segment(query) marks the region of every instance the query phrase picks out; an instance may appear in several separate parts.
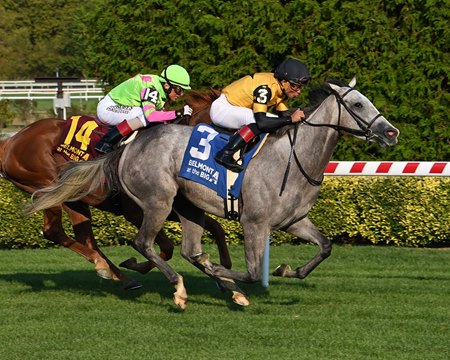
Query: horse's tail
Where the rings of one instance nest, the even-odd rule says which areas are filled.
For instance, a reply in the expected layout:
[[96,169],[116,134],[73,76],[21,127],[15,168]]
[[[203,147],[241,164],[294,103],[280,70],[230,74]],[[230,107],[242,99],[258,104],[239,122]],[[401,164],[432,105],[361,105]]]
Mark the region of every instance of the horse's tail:
[[6,146],[8,142],[8,139],[5,140],[1,141],[0,142],[0,178],[6,176],[4,175],[3,164],[3,156],[5,152]]
[[90,196],[97,200],[103,200],[117,187],[118,183],[116,171],[116,167],[117,162],[123,150],[119,150],[90,161],[73,162],[69,163],[60,170],[58,180],[54,183],[44,188],[38,190],[32,194],[31,203],[26,207],[24,211],[26,215],[30,215],[35,212],[53,207],[59,206],[65,202],[77,201],[87,196]]

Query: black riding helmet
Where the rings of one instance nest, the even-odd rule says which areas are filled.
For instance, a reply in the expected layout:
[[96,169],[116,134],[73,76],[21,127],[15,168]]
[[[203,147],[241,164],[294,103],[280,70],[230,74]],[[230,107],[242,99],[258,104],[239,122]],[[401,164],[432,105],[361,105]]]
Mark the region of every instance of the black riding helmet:
[[293,59],[287,59],[278,65],[274,73],[275,78],[280,81],[285,80],[294,85],[299,86],[304,86],[308,84],[311,79],[311,76],[305,64],[299,60]]

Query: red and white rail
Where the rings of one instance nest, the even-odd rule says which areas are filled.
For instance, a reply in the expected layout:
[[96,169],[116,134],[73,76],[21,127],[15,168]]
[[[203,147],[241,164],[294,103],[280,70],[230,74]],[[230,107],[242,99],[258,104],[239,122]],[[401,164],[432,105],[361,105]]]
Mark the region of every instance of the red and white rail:
[[[327,166],[324,175],[340,176],[450,176],[450,162],[419,162],[408,161],[404,162],[392,161],[331,161]],[[263,287],[268,287],[269,283],[269,268],[270,236],[266,242],[263,258],[261,283]]]
[[325,171],[325,175],[344,176],[450,176],[450,162],[417,162],[409,161],[405,162],[391,161],[330,161]]

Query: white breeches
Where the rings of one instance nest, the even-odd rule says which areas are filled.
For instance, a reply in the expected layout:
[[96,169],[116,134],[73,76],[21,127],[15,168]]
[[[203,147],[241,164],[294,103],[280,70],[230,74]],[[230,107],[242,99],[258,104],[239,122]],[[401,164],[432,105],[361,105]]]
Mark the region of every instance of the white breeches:
[[238,129],[245,125],[256,122],[255,121],[252,109],[250,109],[243,107],[235,106],[229,103],[225,95],[221,94],[219,98],[214,101],[211,106],[210,112],[210,116],[213,123],[219,126],[232,129]]
[[141,122],[143,127],[147,125],[143,111],[142,107],[136,107],[119,105],[113,101],[109,95],[107,95],[102,99],[101,99],[97,106],[97,115],[100,121],[106,124],[115,126],[124,121],[125,120],[129,120],[134,118],[138,118]]

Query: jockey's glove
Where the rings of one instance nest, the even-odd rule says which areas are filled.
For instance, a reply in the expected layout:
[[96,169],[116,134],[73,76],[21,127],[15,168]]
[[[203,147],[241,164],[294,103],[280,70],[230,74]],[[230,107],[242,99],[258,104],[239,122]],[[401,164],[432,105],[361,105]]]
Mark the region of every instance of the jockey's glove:
[[191,116],[193,111],[191,107],[189,105],[185,105],[182,109],[178,110],[176,110],[176,116],[177,118],[189,116],[189,117]]

